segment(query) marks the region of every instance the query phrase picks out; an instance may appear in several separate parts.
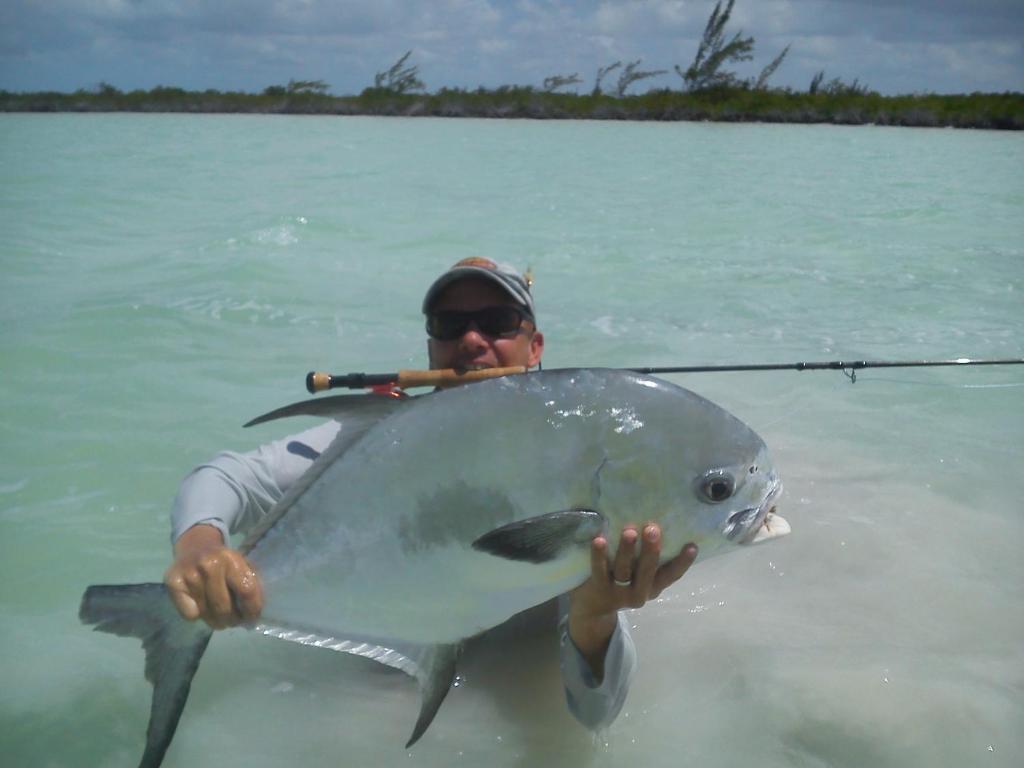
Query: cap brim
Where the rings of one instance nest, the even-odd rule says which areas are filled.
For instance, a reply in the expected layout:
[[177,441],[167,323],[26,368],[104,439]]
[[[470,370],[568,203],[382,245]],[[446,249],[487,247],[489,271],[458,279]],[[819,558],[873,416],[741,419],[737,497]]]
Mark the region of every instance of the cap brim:
[[427,314],[432,306],[444,291],[453,283],[466,278],[479,278],[489,281],[500,288],[532,317],[534,313],[532,298],[528,291],[518,286],[509,278],[502,273],[486,268],[467,265],[453,268],[442,275],[431,285],[426,294],[422,306],[423,313]]

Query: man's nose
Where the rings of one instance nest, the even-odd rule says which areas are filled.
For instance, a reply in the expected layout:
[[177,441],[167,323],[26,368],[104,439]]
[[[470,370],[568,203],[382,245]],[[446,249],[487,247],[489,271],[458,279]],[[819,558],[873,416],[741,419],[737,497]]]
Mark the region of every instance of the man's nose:
[[460,343],[465,346],[485,346],[487,343],[487,339],[474,322],[470,322],[460,338]]

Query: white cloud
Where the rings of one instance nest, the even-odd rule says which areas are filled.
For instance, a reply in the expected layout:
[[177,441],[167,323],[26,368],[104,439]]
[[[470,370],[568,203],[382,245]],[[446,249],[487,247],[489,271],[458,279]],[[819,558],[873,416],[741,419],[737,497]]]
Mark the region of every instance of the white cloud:
[[797,49],[803,56],[805,54],[824,59],[835,57],[839,50],[839,46],[837,38],[830,36],[817,35],[815,36],[807,36],[799,38]]
[[966,45],[932,44],[924,44],[920,45],[921,57],[925,62],[931,61],[938,71],[965,83],[965,90],[984,87],[983,83],[1000,80],[1007,81],[1012,80],[1014,73],[1012,58],[1021,56],[1021,43],[1007,42],[999,45],[976,43]]
[[694,4],[685,2],[681,0],[661,0],[655,3],[655,14],[659,22],[670,29],[682,29],[690,26],[698,19],[703,20],[704,14],[695,8]]
[[632,21],[633,15],[629,7],[621,3],[602,2],[594,15],[594,22],[597,29],[606,36],[610,37],[625,32]]
[[631,2],[617,2],[607,0],[599,5],[590,18],[590,22],[598,32],[613,36],[660,35],[699,34],[698,26],[702,29],[707,15],[693,3],[680,0],[635,0]]
[[600,51],[611,58],[621,58],[622,52],[617,43],[616,38],[608,35],[592,35],[589,39],[592,44]]
[[508,53],[514,48],[513,44],[507,39],[501,38],[483,38],[478,43],[478,50],[485,55],[495,55]]
[[792,30],[798,21],[799,17],[797,3],[787,0],[763,0],[755,5],[756,12],[752,14],[749,25],[751,31],[756,31],[758,36],[765,35],[783,35],[792,34]]
[[495,28],[502,20],[502,14],[492,3],[485,0],[446,0],[446,16],[455,19],[463,25],[477,30],[485,28]]

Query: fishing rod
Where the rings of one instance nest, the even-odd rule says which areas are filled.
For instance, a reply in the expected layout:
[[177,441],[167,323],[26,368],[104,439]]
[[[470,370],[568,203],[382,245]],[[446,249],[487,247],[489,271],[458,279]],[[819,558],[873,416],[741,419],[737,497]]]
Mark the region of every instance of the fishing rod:
[[401,370],[395,373],[374,374],[352,373],[342,375],[310,371],[306,377],[306,387],[308,392],[315,393],[338,388],[359,389],[379,387],[397,387],[403,389],[422,387],[450,387],[465,383],[508,375],[525,373],[528,369],[524,366],[507,367],[473,370],[440,369],[434,370]]
[[[341,375],[322,372],[309,372],[306,377],[306,388],[311,394],[337,388],[360,389],[378,387],[396,387],[404,389],[420,387],[449,387],[469,382],[528,372],[524,366],[465,371],[450,369],[428,370],[402,370],[395,373],[374,374],[352,373]],[[883,361],[854,360],[850,361],[807,362],[725,365],[621,368],[626,370],[646,375],[685,373],[794,370],[798,371],[829,370],[841,370],[852,382],[856,382],[858,370],[874,368],[894,368],[964,366],[1024,365],[1024,358],[987,359],[957,358],[946,360]]]

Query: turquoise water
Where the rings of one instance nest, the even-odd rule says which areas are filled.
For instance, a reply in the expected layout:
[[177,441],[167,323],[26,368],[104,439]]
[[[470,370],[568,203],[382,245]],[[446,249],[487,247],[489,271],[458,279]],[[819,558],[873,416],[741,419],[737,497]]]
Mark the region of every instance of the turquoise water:
[[[308,369],[384,371],[424,364],[421,293],[439,271],[463,256],[482,254],[532,267],[548,365],[671,365],[845,359],[1024,357],[1024,140],[1015,134],[855,127],[226,116],[0,116],[1,349],[0,486],[0,737],[10,764],[134,766],[140,752],[149,698],[137,644],[85,631],[75,616],[85,584],[157,580],[169,561],[167,511],[179,481],[192,465],[224,447],[247,448],[282,433],[281,425],[241,430],[249,417],[302,396]],[[549,636],[481,644],[468,652],[462,682],[413,753],[401,749],[419,706],[412,684],[333,655],[233,632],[214,638],[166,766],[245,760],[248,765],[568,765],[851,766],[1018,765],[1024,742],[1024,516],[1024,367],[864,371],[853,386],[838,372],[670,376],[725,406],[763,435],[787,484],[781,507],[795,533],[780,542],[699,564],[659,602],[631,615],[642,663],[624,712],[608,732],[593,740],[564,713]]]

